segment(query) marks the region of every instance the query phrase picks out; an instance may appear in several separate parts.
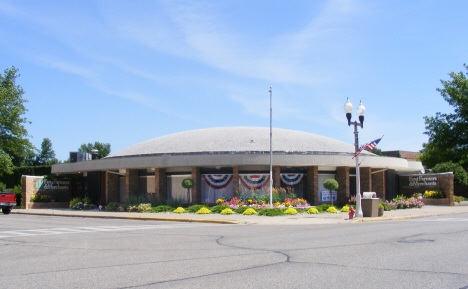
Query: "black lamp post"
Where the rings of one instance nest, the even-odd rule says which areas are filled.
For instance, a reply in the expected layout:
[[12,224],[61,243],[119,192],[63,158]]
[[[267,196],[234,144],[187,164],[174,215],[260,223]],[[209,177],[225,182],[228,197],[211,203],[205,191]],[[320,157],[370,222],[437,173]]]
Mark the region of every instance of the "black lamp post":
[[344,106],[344,110],[348,121],[348,125],[354,125],[355,144],[356,162],[356,217],[363,217],[361,206],[360,178],[359,161],[359,155],[357,154],[359,149],[358,132],[357,127],[359,126],[363,129],[364,115],[366,110],[361,101],[356,111],[359,119],[359,123],[355,121],[351,121],[353,106],[348,98]]

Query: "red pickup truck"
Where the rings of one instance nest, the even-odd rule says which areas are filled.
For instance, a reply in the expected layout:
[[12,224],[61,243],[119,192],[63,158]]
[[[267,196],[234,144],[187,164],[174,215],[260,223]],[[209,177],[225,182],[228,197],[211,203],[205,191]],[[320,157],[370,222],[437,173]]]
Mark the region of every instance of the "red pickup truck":
[[2,210],[3,214],[8,214],[10,213],[12,208],[16,205],[15,193],[11,192],[0,192],[0,207]]

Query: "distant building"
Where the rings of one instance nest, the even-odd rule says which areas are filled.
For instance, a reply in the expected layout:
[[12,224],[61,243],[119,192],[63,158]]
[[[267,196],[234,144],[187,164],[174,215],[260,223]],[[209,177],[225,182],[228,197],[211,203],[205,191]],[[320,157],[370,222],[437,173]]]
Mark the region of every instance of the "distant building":
[[395,150],[397,151],[382,151],[382,153],[384,156],[393,157],[398,157],[403,158],[409,161],[417,161],[417,159],[420,155],[420,153],[419,152],[415,152],[403,151]]

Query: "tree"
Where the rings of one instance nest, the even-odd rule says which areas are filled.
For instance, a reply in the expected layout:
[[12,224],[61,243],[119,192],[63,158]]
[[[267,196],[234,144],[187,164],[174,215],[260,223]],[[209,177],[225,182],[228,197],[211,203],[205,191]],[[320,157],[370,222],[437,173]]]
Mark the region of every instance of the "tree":
[[[454,113],[449,114],[437,112],[435,117],[424,116],[426,127],[425,133],[429,136],[428,143],[423,144],[420,159],[426,167],[432,167],[439,163],[451,161],[461,164],[465,169],[468,168],[468,134],[466,133],[468,130],[468,80],[463,72],[456,73],[452,72],[449,75],[451,80],[447,81],[441,80],[443,87],[436,89],[450,105],[454,107]],[[465,69],[468,71],[468,66],[464,64]]]
[[193,180],[191,178],[187,178],[183,180],[181,184],[182,184],[182,187],[187,189],[187,201],[189,204],[189,206],[191,202],[189,201],[191,200],[190,195],[190,189],[195,185]]
[[366,150],[380,156],[383,156],[381,149],[379,149],[375,147],[372,151],[367,148],[364,149]]
[[460,164],[450,162],[446,162],[444,163],[440,163],[433,167],[432,172],[436,173],[453,172],[454,178],[454,184],[457,185],[467,185],[468,176],[467,173]]
[[27,110],[23,104],[28,101],[21,96],[25,93],[21,86],[16,84],[16,79],[20,76],[16,68],[13,65],[11,69],[5,69],[3,76],[0,72],[0,149],[1,153],[0,158],[0,175],[5,173],[9,174],[13,173],[14,165],[18,166],[28,154],[32,152],[33,147],[28,138],[28,134],[24,124],[29,123],[25,117],[23,117]]
[[78,150],[78,151],[83,152],[91,153],[91,150],[95,149],[98,150],[98,159],[104,158],[105,157],[110,154],[111,150],[111,146],[109,143],[105,143],[95,142],[94,144],[90,143],[86,144],[82,144]]
[[38,156],[37,157],[37,165],[51,165],[57,163],[58,163],[58,161],[55,157],[55,153],[52,147],[52,144],[50,139],[48,138],[44,138],[41,144],[41,150]]
[[328,189],[330,192],[331,205],[333,206],[333,198],[332,191],[338,189],[339,185],[337,181],[334,179],[327,179],[326,181],[325,179],[324,185],[323,183],[324,188]]

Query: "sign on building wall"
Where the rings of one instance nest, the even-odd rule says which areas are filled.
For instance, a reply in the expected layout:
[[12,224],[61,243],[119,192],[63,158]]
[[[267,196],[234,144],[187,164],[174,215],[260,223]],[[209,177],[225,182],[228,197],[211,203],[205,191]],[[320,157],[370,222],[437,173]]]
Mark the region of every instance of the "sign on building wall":
[[[330,196],[330,191],[321,191],[321,200],[322,202],[331,201]],[[332,195],[333,201],[337,201],[337,191],[332,191]]]
[[415,193],[423,193],[427,190],[439,190],[440,188],[439,184],[440,184],[439,178],[439,174],[426,174],[424,175],[418,175],[400,176],[400,192],[406,196],[409,196]]

